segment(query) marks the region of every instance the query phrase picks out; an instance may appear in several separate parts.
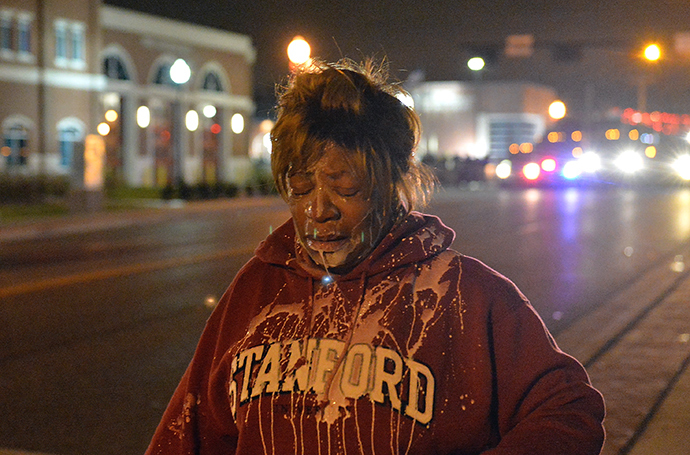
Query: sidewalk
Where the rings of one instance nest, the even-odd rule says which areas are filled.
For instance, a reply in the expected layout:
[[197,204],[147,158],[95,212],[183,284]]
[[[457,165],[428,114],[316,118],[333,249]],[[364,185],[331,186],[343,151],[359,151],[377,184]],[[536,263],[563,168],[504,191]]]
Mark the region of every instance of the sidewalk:
[[[556,336],[561,348],[575,356],[586,366],[594,386],[604,394],[607,405],[605,425],[608,434],[602,455],[690,455],[690,402],[687,398],[690,391],[690,270],[678,256],[670,261],[661,261],[608,301]],[[682,256],[690,259],[690,246],[686,246]]]

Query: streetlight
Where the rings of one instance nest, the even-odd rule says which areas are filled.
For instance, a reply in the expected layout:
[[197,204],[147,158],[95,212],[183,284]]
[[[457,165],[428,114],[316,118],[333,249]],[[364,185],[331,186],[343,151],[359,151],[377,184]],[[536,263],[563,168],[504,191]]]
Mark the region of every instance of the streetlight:
[[661,51],[660,47],[656,44],[649,44],[644,50],[643,54],[645,58],[649,61],[656,61],[660,59],[661,55]]
[[469,69],[475,72],[481,71],[484,67],[485,66],[485,62],[483,58],[479,57],[473,57],[468,60],[467,65]]
[[566,107],[564,103],[560,100],[556,100],[551,103],[548,108],[548,112],[550,117],[555,120],[559,120],[565,117],[566,113]]
[[173,177],[176,184],[183,184],[183,170],[182,160],[183,156],[182,143],[182,97],[181,92],[182,86],[190,80],[191,76],[191,69],[188,63],[183,58],[177,58],[171,66],[169,72],[170,79],[176,86],[178,90],[178,98],[174,106],[173,153]]
[[309,44],[303,37],[298,35],[293,38],[287,48],[287,53],[290,63],[290,69],[293,71],[298,68],[308,67],[311,62],[311,49]]
[[[639,82],[637,96],[637,108],[639,112],[645,112],[647,108],[647,86],[649,82],[649,77],[648,72],[645,67],[642,72]],[[661,56],[661,47],[657,44],[653,43],[646,46],[642,53],[643,59],[650,63],[654,63],[660,60]]]
[[173,82],[178,85],[182,85],[186,83],[190,80],[191,76],[191,68],[183,58],[177,58],[170,68],[170,77]]

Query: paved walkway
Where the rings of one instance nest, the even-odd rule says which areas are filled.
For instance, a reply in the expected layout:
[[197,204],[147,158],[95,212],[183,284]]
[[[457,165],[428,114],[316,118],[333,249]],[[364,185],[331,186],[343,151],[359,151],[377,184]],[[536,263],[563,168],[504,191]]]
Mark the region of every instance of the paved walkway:
[[607,455],[655,455],[690,454],[690,403],[687,399],[690,385],[690,262],[687,269],[683,258],[690,258],[690,246],[683,254],[661,261],[600,307],[578,321],[556,337],[560,346],[585,364],[594,386],[602,392],[607,402],[607,415],[605,423],[607,438],[602,454]]

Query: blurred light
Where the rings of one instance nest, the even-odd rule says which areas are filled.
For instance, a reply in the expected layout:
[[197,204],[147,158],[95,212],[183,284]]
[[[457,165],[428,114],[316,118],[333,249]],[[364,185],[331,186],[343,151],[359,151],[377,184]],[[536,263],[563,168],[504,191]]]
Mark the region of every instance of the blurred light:
[[690,143],[690,133],[689,131],[685,137],[685,140]]
[[207,295],[205,299],[204,300],[204,305],[208,308],[213,308],[217,305],[218,301],[217,297],[213,295]]
[[647,60],[652,61],[658,61],[661,56],[661,51],[660,47],[656,44],[652,44],[647,46],[644,50],[644,56]]
[[512,143],[509,147],[509,152],[512,154],[518,154],[519,152],[519,145],[516,143]]
[[502,160],[496,167],[496,176],[501,179],[507,179],[511,175],[512,169],[512,163],[508,160]]
[[672,165],[672,166],[675,171],[683,180],[690,181],[690,155],[682,155],[677,158]]
[[636,141],[639,139],[639,131],[636,129],[632,129],[628,134],[629,139]]
[[289,60],[295,65],[299,66],[307,64],[310,60],[311,49],[309,44],[303,37],[299,36],[295,36],[288,46],[287,48],[287,52]]
[[191,69],[185,60],[179,57],[173,64],[170,68],[170,77],[173,82],[177,84],[184,84],[190,80],[191,74]]
[[633,151],[628,150],[621,153],[616,159],[614,163],[621,171],[627,174],[632,174],[642,169],[644,165],[643,160],[641,155]]
[[406,92],[398,92],[395,96],[402,104],[411,109],[414,109],[414,100],[410,94]]
[[106,121],[111,122],[115,122],[118,118],[118,114],[115,110],[111,109],[110,109],[106,111],[104,116]]
[[106,123],[105,122],[101,122],[97,127],[97,131],[101,136],[105,136],[109,134],[110,130],[110,126]]
[[146,106],[140,106],[137,110],[136,117],[137,123],[139,127],[144,128],[148,127],[150,123],[150,109]]
[[264,134],[263,139],[262,141],[265,148],[271,153],[272,149],[272,143],[271,139],[270,132]]
[[582,155],[579,161],[582,172],[593,173],[601,169],[601,158],[597,153],[589,151]]
[[103,95],[103,104],[105,108],[114,108],[119,106],[121,101],[121,97],[120,94],[114,92],[110,92]]
[[571,139],[575,142],[579,142],[581,141],[583,136],[581,131],[577,130],[575,131],[573,131],[571,135]]
[[651,159],[651,158],[655,158],[657,151],[655,146],[651,145],[645,148],[645,156]]
[[575,179],[580,176],[582,172],[580,162],[572,160],[574,161],[567,161],[563,167],[562,173],[563,177],[569,180]]
[[552,158],[545,158],[541,163],[541,169],[546,172],[551,172],[555,171],[556,167],[556,161]]
[[638,124],[642,122],[643,117],[641,112],[636,112],[632,114],[631,118],[631,122],[634,124]]
[[541,172],[539,164],[533,162],[526,164],[523,168],[523,174],[526,179],[531,180],[536,180],[539,176]]
[[199,117],[198,113],[194,110],[189,110],[185,117],[185,124],[187,129],[192,132],[197,130],[199,126]]
[[204,105],[202,112],[204,116],[205,117],[210,119],[216,116],[217,110],[215,106],[211,105],[206,105],[205,107]]
[[549,105],[548,111],[549,115],[552,119],[557,120],[564,118],[566,114],[566,107],[564,103],[560,100],[556,100]]
[[214,134],[218,134],[220,133],[222,129],[220,125],[218,123],[214,123],[210,128],[211,133]]
[[11,148],[8,146],[2,146],[4,147],[0,148],[0,153],[3,156],[7,157],[11,155]]
[[468,60],[467,65],[470,70],[475,71],[479,71],[483,69],[485,65],[485,61],[480,57],[473,57]]
[[235,134],[239,134],[243,132],[244,130],[244,117],[239,113],[235,113],[231,118],[231,129]]
[[634,253],[634,248],[630,246],[628,246],[624,248],[623,253],[626,257],[631,257]]
[[521,143],[519,147],[520,152],[527,154],[531,153],[533,150],[533,144],[529,143]]
[[578,146],[579,147],[574,147],[571,153],[573,157],[578,158],[580,158],[583,154],[583,150],[582,148]]
[[654,143],[654,135],[650,133],[645,133],[640,136],[640,141],[645,144],[650,144],[650,145]]
[[606,139],[611,140],[616,140],[620,139],[620,132],[618,129],[614,128],[606,131],[605,134]]

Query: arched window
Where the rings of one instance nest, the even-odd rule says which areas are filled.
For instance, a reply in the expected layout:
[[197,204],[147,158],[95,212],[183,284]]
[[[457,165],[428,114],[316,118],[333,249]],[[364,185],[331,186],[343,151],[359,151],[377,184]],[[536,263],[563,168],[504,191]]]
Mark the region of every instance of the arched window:
[[217,74],[213,72],[209,72],[205,77],[203,83],[203,87],[202,85],[203,90],[218,92],[223,92],[224,90],[223,85],[220,78]]
[[118,56],[111,55],[104,58],[103,63],[103,72],[109,79],[124,80],[130,80],[131,78],[128,71],[126,67],[122,61]]
[[4,128],[3,137],[2,155],[5,159],[8,167],[23,166],[27,164],[28,152],[28,129],[23,125],[19,123],[12,123]]
[[156,71],[153,82],[158,85],[177,86],[172,80],[170,74],[170,69],[173,63],[163,63],[159,65]]
[[61,166],[68,168],[72,165],[74,158],[74,152],[76,144],[82,142],[84,139],[84,124],[78,119],[72,118],[68,118],[58,122],[58,143],[60,155],[60,162]]

